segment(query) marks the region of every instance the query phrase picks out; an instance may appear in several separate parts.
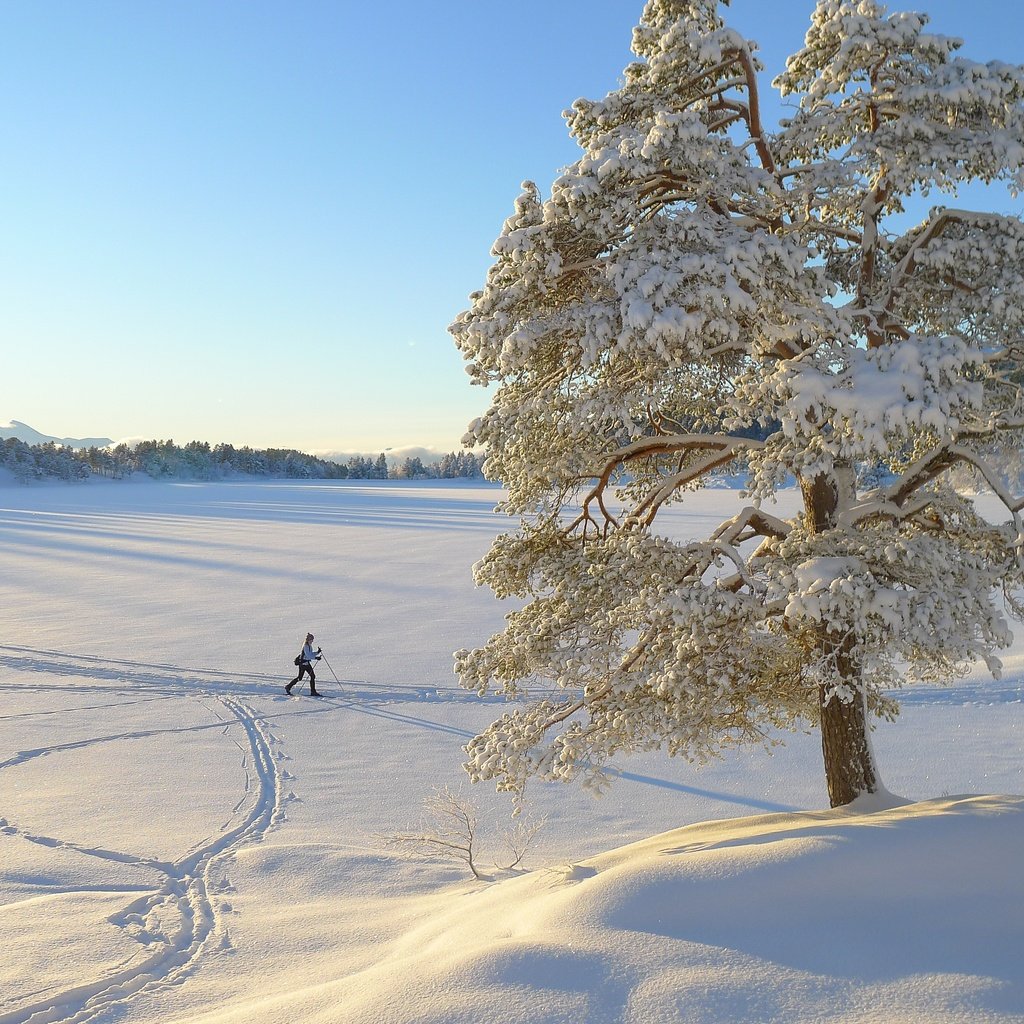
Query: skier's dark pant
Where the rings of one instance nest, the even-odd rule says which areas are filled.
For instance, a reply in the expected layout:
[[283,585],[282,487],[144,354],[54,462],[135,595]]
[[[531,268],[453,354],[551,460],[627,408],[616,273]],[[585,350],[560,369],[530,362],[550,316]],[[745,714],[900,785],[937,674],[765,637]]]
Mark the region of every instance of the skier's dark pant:
[[286,689],[290,692],[291,688],[297,683],[308,673],[310,688],[310,695],[316,695],[315,676],[311,662],[302,661],[299,667],[299,673],[292,681],[288,683]]

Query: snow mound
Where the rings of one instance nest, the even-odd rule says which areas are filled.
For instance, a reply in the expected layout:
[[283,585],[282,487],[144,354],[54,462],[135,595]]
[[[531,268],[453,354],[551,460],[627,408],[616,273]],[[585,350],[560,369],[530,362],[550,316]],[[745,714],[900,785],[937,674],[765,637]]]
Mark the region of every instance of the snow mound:
[[690,825],[576,864],[535,872],[478,889],[452,889],[425,902],[418,920],[372,966],[345,978],[292,993],[264,1006],[269,1021],[284,1009],[305,1022],[417,1022],[423,1024],[662,1022],[689,1020],[813,1022],[1018,1020],[1024,1002],[1019,957],[1024,941],[1024,875],[1019,868],[1024,842],[1024,797],[952,797],[884,808],[769,815]]

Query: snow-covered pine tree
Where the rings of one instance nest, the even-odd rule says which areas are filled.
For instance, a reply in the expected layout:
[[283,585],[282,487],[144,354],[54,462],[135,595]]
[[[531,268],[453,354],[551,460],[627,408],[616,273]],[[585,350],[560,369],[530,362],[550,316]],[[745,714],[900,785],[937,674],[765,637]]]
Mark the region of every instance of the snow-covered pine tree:
[[[890,13],[872,0],[819,0],[805,44],[776,82],[800,107],[774,134],[762,126],[754,45],[725,25],[714,0],[649,0],[621,87],[599,102],[578,101],[565,117],[583,155],[554,184],[547,201],[527,182],[495,246],[486,285],[450,328],[476,382],[497,385],[488,412],[470,428],[466,444],[487,447],[486,473],[508,487],[507,510],[521,517],[520,531],[499,537],[476,571],[478,581],[525,603],[484,647],[455,656],[463,686],[521,696],[539,683],[555,693],[503,716],[468,745],[470,775],[519,792],[529,776],[600,781],[599,767],[619,751],[658,748],[696,760],[806,720],[820,725],[830,801],[839,806],[880,787],[868,740],[869,716],[895,713],[890,691],[908,677],[949,680],[978,658],[998,672],[997,650],[1011,638],[1004,614],[1021,573],[1021,506],[989,467],[989,453],[1022,446],[1024,230],[1018,218],[938,207],[915,228],[899,225],[904,201],[978,179],[1019,184],[1024,157],[1024,68],[963,60],[956,41],[927,33],[924,15]],[[667,535],[658,514],[724,467],[747,473],[750,505],[703,539],[681,542]],[[966,464],[1002,499],[1005,517],[989,523],[946,477]],[[803,515],[787,522],[766,512],[763,502],[794,477],[803,495]]]

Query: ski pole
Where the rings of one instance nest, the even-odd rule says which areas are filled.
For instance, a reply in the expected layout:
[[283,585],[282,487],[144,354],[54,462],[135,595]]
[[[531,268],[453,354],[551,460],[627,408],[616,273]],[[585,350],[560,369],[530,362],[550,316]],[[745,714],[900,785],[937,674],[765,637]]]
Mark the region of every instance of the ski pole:
[[342,685],[340,680],[337,676],[329,662],[326,657],[321,652],[321,656],[327,666],[330,670],[335,680],[339,687]]

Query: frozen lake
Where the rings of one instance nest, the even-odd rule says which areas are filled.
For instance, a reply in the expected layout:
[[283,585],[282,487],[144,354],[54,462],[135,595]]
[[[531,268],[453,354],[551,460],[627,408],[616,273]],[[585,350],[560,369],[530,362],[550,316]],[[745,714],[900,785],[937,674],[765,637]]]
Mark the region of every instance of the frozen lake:
[[[137,483],[0,487],[0,688],[0,929],[6,956],[0,971],[0,1023],[60,1020],[414,1020],[411,1007],[387,1003],[375,965],[414,923],[437,918],[438,902],[472,891],[459,867],[384,850],[380,838],[418,821],[424,797],[441,784],[463,789],[460,747],[502,709],[456,687],[450,652],[478,644],[502,625],[502,605],[472,584],[471,567],[508,522],[491,512],[500,492],[484,484],[339,481],[330,483]],[[597,801],[577,788],[537,785],[529,798],[533,814],[547,818],[526,863],[548,872],[669,829],[715,819],[803,811],[827,806],[817,735],[800,733],[772,753],[747,749],[702,770],[655,753],[623,758],[611,793]],[[969,793],[1024,794],[1024,644],[1017,645],[999,683],[979,675],[949,689],[926,687],[908,691],[901,719],[878,729],[873,740],[887,789],[915,801]],[[695,535],[738,509],[735,491],[706,491],[673,515],[674,530]],[[331,662],[317,670],[321,701],[282,693],[307,629]],[[477,790],[468,794],[484,814],[507,814],[505,799]],[[427,1020],[479,1021],[454,998]],[[1024,1019],[1018,991],[992,1019]],[[594,1020],[628,1019],[609,1008]]]

